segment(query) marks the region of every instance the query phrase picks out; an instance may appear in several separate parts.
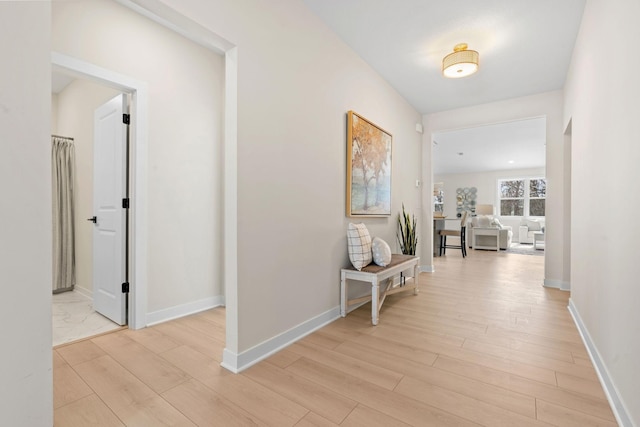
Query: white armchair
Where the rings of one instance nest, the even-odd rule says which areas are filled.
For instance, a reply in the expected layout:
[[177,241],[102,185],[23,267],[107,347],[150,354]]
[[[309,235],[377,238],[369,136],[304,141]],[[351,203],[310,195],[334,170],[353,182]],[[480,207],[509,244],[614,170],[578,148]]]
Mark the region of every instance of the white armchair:
[[534,244],[534,234],[537,232],[544,232],[545,224],[543,219],[539,220],[523,219],[519,227],[519,243]]
[[478,215],[472,219],[469,229],[467,241],[471,249],[473,242],[473,228],[476,227],[484,228],[491,227],[499,228],[498,236],[500,249],[505,250],[509,248],[512,242],[513,232],[511,226],[502,225],[499,219],[492,216]]

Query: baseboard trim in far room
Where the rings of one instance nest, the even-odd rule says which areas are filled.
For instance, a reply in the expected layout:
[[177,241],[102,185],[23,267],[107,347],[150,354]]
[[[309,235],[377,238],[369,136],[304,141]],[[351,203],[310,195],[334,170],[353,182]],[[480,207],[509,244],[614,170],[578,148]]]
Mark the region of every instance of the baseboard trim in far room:
[[572,299],[569,299],[568,309],[571,314],[596,371],[598,377],[609,402],[614,415],[619,425],[623,427],[633,427],[634,425],[631,420],[629,413],[626,409],[599,353],[586,328],[577,309],[574,304]]
[[224,296],[215,296],[171,307],[146,314],[147,326],[150,326],[170,320],[186,316],[217,307],[226,305]]
[[93,299],[93,294],[91,290],[75,285],[73,289],[73,291],[91,300]]
[[221,366],[234,373],[239,373],[308,335],[332,322],[340,317],[340,308],[336,307],[304,322],[243,352],[237,354],[225,348],[223,352],[223,359]]

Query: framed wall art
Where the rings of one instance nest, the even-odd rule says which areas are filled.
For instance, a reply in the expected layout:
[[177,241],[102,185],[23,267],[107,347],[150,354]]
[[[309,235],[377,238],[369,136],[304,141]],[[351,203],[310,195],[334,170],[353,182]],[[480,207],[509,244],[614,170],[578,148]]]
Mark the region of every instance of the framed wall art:
[[391,188],[392,166],[392,135],[363,117],[352,111],[348,111],[347,130],[347,166],[346,215],[352,217],[382,217],[391,215]]

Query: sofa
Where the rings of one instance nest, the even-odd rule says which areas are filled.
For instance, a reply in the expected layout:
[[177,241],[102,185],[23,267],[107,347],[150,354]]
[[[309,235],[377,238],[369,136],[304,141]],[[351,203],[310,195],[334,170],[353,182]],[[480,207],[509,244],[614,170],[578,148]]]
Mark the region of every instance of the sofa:
[[[499,228],[499,246],[501,250],[505,250],[509,248],[512,242],[513,234],[512,227],[503,225],[497,217],[481,215],[473,217],[468,227],[467,240],[469,248],[472,248],[473,242],[473,231],[474,227],[487,228]],[[489,236],[480,236],[477,238],[484,237],[491,237]]]
[[534,236],[536,232],[544,232],[545,226],[544,219],[533,219],[523,218],[523,219],[519,227],[519,243],[532,244],[534,243]]

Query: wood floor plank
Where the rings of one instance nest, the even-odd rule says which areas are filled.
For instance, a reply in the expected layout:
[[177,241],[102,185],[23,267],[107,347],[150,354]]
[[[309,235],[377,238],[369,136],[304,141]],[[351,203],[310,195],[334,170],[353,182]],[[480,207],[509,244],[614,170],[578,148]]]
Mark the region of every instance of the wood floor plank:
[[170,403],[184,414],[198,426],[256,426],[261,425],[258,419],[196,380],[192,379],[164,393],[163,397]]
[[566,374],[563,372],[558,372],[557,375],[558,386],[561,388],[573,391],[602,399],[606,398],[602,387],[597,378],[587,379],[583,377],[579,377],[572,375]]
[[94,393],[70,404],[58,409],[54,410],[54,427],[123,427],[125,426],[118,418]]
[[210,321],[201,315],[196,314],[175,320],[177,324],[181,324],[200,332],[217,341],[224,343],[225,341],[225,331],[224,327],[218,323]]
[[390,390],[396,387],[403,375],[390,370],[385,367],[373,365],[351,357],[336,352],[328,351],[321,347],[315,346],[311,344],[299,342],[289,347],[291,351],[307,358],[331,367],[339,371],[355,375],[371,383]]
[[137,330],[128,330],[123,332],[123,335],[135,341],[155,353],[161,353],[177,347],[182,344],[163,334],[155,328],[144,328]]
[[387,427],[391,426],[398,427],[411,427],[411,426],[374,409],[359,404],[349,415],[340,426],[347,427]]
[[84,340],[61,347],[57,347],[56,351],[69,365],[73,366],[105,355],[106,353],[91,341],[89,340]]
[[246,376],[266,387],[299,404],[313,412],[337,424],[341,423],[345,418],[356,406],[356,402],[348,398],[338,395],[331,390],[268,363],[264,363],[253,366],[245,372]]
[[183,346],[163,354],[164,357],[187,371],[203,384],[220,395],[224,395],[225,399],[249,413],[263,425],[280,426],[293,425],[297,422],[309,411],[292,400],[288,399],[272,389],[264,386],[245,375],[235,375],[220,367],[217,363],[212,364],[213,360],[186,346]]
[[398,357],[430,366],[434,363],[437,357],[436,353],[418,348],[414,345],[410,344],[405,344],[374,336],[363,336],[353,341],[347,341],[336,348],[336,351],[343,352],[347,343],[352,350],[349,354],[355,357],[362,357],[361,353],[356,356],[353,354],[359,347],[366,351],[368,349],[379,349],[388,354],[394,357]]
[[174,387],[179,384],[188,380],[190,376],[180,369],[173,365],[144,346],[134,341],[124,334],[109,334],[91,340],[101,348],[115,360],[122,365],[127,366],[127,369],[157,393],[160,393]]
[[581,378],[593,381],[597,381],[598,379],[594,369],[590,367],[581,366],[571,362],[567,362],[534,354],[524,351],[512,349],[507,349],[503,347],[471,339],[467,339],[464,344],[463,348],[482,353],[496,356],[507,360],[511,360],[551,369],[555,371],[564,373]]
[[435,363],[434,367],[458,374],[519,393],[537,398],[551,400],[566,407],[605,419],[611,420],[615,419],[608,403],[605,399],[599,399],[583,394],[569,391],[511,374],[472,363],[445,357],[439,357]]
[[505,426],[534,427],[544,425],[531,417],[527,417],[494,405],[469,397],[457,392],[422,381],[405,376],[399,384],[395,392],[433,406],[452,414],[484,426]]
[[68,364],[65,359],[61,357],[57,350],[53,350],[53,368],[55,369],[56,367],[68,365]]
[[110,355],[106,355],[75,366],[74,368],[81,377],[95,392],[106,405],[127,425],[149,426],[176,425],[189,426],[193,425],[177,410],[162,399],[155,392],[118,363]]
[[53,373],[53,382],[54,392],[53,394],[54,408],[58,408],[92,394],[94,393],[91,389],[78,375],[70,366],[65,364],[56,366]]
[[537,400],[537,415],[540,420],[553,425],[561,427],[617,427],[618,423],[614,421],[601,419],[593,416],[542,400]]
[[224,327],[226,324],[226,311],[225,307],[221,306],[213,309],[207,310],[199,313],[193,316],[203,317],[208,320],[218,324]]
[[390,417],[395,418],[407,424],[418,426],[422,425],[437,426],[476,426],[476,424],[411,398],[407,398],[391,391],[309,359],[304,357],[291,364],[286,370],[329,388],[366,406],[374,408]]
[[266,361],[272,364],[281,368],[285,368],[295,361],[301,357],[300,355],[291,351],[287,349],[284,349],[267,358]]
[[310,411],[309,413],[294,426],[296,427],[337,427],[338,425]]
[[222,355],[224,348],[224,344],[206,335],[183,324],[176,322],[167,322],[154,326],[154,329],[167,336],[173,340],[182,344],[187,345],[207,356],[212,357],[219,362],[222,362]]

